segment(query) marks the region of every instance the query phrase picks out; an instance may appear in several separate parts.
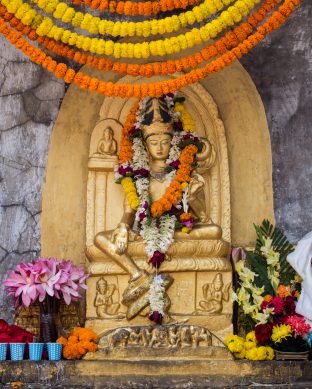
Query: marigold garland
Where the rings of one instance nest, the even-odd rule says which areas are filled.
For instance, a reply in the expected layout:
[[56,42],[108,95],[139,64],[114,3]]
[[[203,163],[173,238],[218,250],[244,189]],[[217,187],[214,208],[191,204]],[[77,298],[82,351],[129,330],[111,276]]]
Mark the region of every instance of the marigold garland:
[[186,132],[194,132],[195,130],[195,123],[193,118],[192,117],[181,103],[175,103],[174,111],[175,109],[175,111],[180,113],[183,126],[183,130]]
[[88,352],[95,352],[97,349],[98,337],[94,331],[88,328],[82,328],[78,327],[73,329],[72,329],[67,339],[64,337],[60,337],[57,339],[57,343],[61,343],[63,346],[63,357],[66,359],[80,359]]
[[119,14],[132,16],[141,15],[147,16],[160,14],[158,13],[162,12],[183,9],[198,3],[198,0],[171,0],[149,1],[140,2],[107,0],[71,0],[73,4],[78,5],[84,4],[85,6],[89,6],[95,10],[103,11],[107,9],[112,13],[117,13]]
[[211,74],[219,71],[229,65],[252,49],[257,44],[263,40],[267,34],[280,27],[296,8],[300,4],[301,0],[284,0],[283,4],[262,25],[257,28],[256,32],[248,37],[248,38],[228,52],[211,62],[201,69],[197,69],[182,75],[175,79],[155,83],[137,84],[115,84],[98,80],[97,78],[93,78],[81,72],[76,73],[73,69],[68,69],[66,65],[55,61],[39,49],[30,44],[17,32],[8,27],[2,19],[0,21],[0,32],[7,37],[9,41],[22,51],[34,62],[41,65],[58,77],[64,78],[64,82],[73,82],[81,88],[86,89],[110,96],[131,97],[133,96],[139,98],[149,96],[153,96],[157,97],[182,88],[189,84],[195,83]]
[[136,120],[136,113],[138,109],[139,105],[139,102],[136,102],[131,109],[122,130],[122,138],[120,146],[120,150],[118,156],[120,163],[125,163],[131,160],[133,155],[132,145],[129,139],[129,133],[133,126]]
[[[47,13],[52,14],[55,19],[60,19],[65,23],[71,23],[73,27],[78,27],[93,34],[110,35],[114,37],[137,36],[142,36],[146,38],[152,35],[163,34],[179,31],[182,27],[190,26],[197,22],[197,24],[208,18],[215,13],[219,11],[236,0],[206,0],[201,4],[186,12],[171,16],[159,19],[146,20],[142,22],[135,22],[119,21],[115,22],[111,20],[103,19],[88,13],[76,12],[74,8],[70,7],[64,2],[57,0],[32,0],[37,6]],[[22,0],[11,0],[10,4],[15,2],[22,4]]]
[[7,12],[5,7],[0,4],[0,16],[2,16],[17,30],[28,36],[32,40],[36,40],[40,44],[55,54],[75,61],[81,64],[85,64],[98,69],[107,71],[112,70],[117,73],[135,76],[140,75],[148,78],[149,77],[160,74],[165,75],[196,67],[200,64],[211,59],[217,55],[225,54],[226,50],[236,46],[240,42],[247,38],[252,31],[253,27],[256,27],[281,0],[266,0],[248,19],[247,21],[242,23],[232,31],[228,32],[221,38],[212,45],[211,44],[192,55],[176,60],[171,60],[163,62],[157,62],[146,64],[134,64],[115,62],[108,59],[96,57],[83,52],[74,50],[64,44],[60,44],[51,38],[45,37],[39,37],[35,31],[18,20],[14,15]]
[[181,184],[190,182],[191,176],[190,176],[195,155],[199,149],[195,145],[191,144],[183,149],[181,153],[179,158],[180,164],[176,174],[175,178],[166,190],[164,195],[158,200],[153,202],[151,206],[151,212],[153,217],[158,217],[167,211],[171,210],[172,206],[180,200],[182,196],[182,188]]
[[140,203],[139,197],[138,197],[137,193],[136,188],[133,181],[131,177],[126,177],[121,180],[121,184],[126,195],[126,198],[128,203],[132,209],[136,210],[138,207]]
[[12,13],[25,24],[34,27],[39,36],[48,36],[58,41],[61,40],[71,46],[75,46],[91,53],[111,55],[117,58],[148,58],[151,56],[161,56],[176,53],[202,43],[217,36],[224,29],[235,24],[248,14],[250,10],[262,0],[237,0],[227,11],[223,11],[217,18],[198,29],[193,28],[190,32],[162,40],[157,40],[149,42],[137,43],[116,43],[110,40],[86,37],[54,25],[51,19],[46,17],[41,21],[41,15],[39,14],[27,4],[23,3],[22,0],[1,0],[1,3],[7,7],[8,12]]

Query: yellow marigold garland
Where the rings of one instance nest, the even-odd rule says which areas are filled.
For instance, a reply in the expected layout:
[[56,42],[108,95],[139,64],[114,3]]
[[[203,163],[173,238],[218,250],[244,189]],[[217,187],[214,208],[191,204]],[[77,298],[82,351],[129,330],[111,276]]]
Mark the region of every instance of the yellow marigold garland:
[[195,123],[192,117],[185,108],[184,105],[178,102],[176,103],[175,104],[174,109],[175,111],[180,113],[181,115],[181,119],[183,126],[183,130],[186,132],[194,132],[196,127],[195,124]]
[[195,53],[179,59],[160,62],[141,64],[135,64],[119,62],[114,62],[105,58],[93,56],[81,51],[77,51],[62,43],[57,43],[54,39],[47,37],[39,37],[33,28],[25,25],[12,14],[8,13],[5,7],[0,4],[0,15],[14,28],[32,40],[36,40],[40,45],[46,48],[54,54],[68,58],[82,64],[87,64],[92,67],[102,70],[112,70],[117,73],[126,74],[134,76],[139,75],[146,77],[150,77],[155,74],[170,74],[191,68],[196,68],[200,64],[226,52],[228,50],[233,48],[249,36],[254,28],[258,26],[268,14],[281,0],[265,0],[257,10],[250,15],[246,22],[242,22],[231,31],[227,32],[224,36]]
[[23,38],[21,34],[8,27],[4,21],[0,18],[0,32],[13,44],[27,55],[32,61],[41,65],[49,71],[54,73],[57,77],[64,78],[65,82],[69,83],[73,82],[83,89],[87,89],[111,96],[130,97],[134,96],[138,98],[149,96],[153,96],[158,97],[164,94],[175,91],[189,84],[197,82],[212,73],[218,72],[245,54],[257,44],[263,40],[267,34],[280,27],[300,3],[300,0],[284,0],[283,4],[266,21],[263,25],[258,27],[255,33],[249,36],[246,40],[208,64],[204,67],[182,75],[175,79],[155,83],[137,84],[114,84],[110,82],[105,82],[89,76],[81,72],[76,73],[73,69],[69,69],[65,64],[58,63],[39,49],[30,44]]
[[126,195],[126,198],[129,205],[132,209],[136,210],[140,204],[140,200],[137,194],[136,188],[133,181],[131,177],[126,177],[121,180],[121,184]]
[[8,12],[12,13],[25,24],[34,27],[33,23],[37,26],[36,31],[39,36],[47,36],[56,40],[67,44],[71,46],[75,46],[91,53],[111,55],[117,58],[148,58],[151,56],[163,56],[169,54],[178,53],[185,49],[191,48],[208,40],[215,37],[224,29],[235,24],[248,14],[250,10],[262,0],[237,0],[227,11],[223,11],[217,18],[198,29],[194,28],[190,32],[162,40],[157,40],[149,42],[137,43],[118,43],[108,40],[87,37],[56,26],[50,18],[46,17],[40,22],[41,15],[21,0],[1,0],[2,4],[7,7]]
[[[65,23],[71,23],[74,27],[78,27],[87,31],[93,34],[99,34],[103,35],[107,34],[115,37],[119,36],[123,37],[128,36],[139,36],[148,37],[151,35],[170,33],[197,22],[201,22],[215,13],[220,11],[226,6],[235,0],[206,0],[201,4],[186,12],[160,19],[146,20],[142,22],[135,22],[119,21],[115,22],[111,20],[101,19],[88,13],[76,12],[74,8],[70,7],[64,2],[57,0],[32,0],[36,5],[47,13],[52,14],[55,19],[60,19]],[[20,0],[11,0],[17,2]]]
[[108,9],[110,13],[116,13],[124,15],[130,15],[134,16],[139,15],[146,15],[144,16],[156,15],[162,12],[171,11],[173,10],[184,9],[199,2],[199,0],[167,0],[141,1],[135,2],[127,0],[126,1],[118,0],[118,2],[115,0],[71,0],[73,4],[77,5],[81,5],[82,2],[87,7],[89,6],[93,9],[97,9],[101,11]]

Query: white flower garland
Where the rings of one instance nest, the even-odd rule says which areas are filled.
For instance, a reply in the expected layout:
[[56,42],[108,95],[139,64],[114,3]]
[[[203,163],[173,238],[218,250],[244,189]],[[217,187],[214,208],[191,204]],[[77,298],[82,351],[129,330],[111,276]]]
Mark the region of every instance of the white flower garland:
[[156,275],[158,276],[155,276],[150,286],[149,295],[149,300],[151,311],[152,312],[158,312],[162,315],[164,315],[164,310],[165,298],[164,300],[165,291],[164,282],[161,275]]

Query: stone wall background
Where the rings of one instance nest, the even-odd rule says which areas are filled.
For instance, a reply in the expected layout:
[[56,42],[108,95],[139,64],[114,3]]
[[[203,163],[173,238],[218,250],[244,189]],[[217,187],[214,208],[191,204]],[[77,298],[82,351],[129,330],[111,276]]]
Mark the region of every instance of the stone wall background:
[[[5,277],[7,272],[23,259],[30,260],[40,254],[40,230],[41,194],[50,136],[65,90],[63,82],[56,79],[40,67],[29,62],[26,57],[9,44],[4,38],[0,36],[0,267],[0,283]],[[281,30],[275,32],[241,61],[253,79],[264,102],[271,134],[273,158],[273,180],[276,221],[280,227],[284,229],[291,241],[295,242],[312,229],[312,192],[311,188],[312,176],[312,38],[310,23],[312,16],[312,1],[303,0],[302,5]],[[14,309],[11,300],[6,298],[1,287],[0,292],[0,317],[11,321]]]

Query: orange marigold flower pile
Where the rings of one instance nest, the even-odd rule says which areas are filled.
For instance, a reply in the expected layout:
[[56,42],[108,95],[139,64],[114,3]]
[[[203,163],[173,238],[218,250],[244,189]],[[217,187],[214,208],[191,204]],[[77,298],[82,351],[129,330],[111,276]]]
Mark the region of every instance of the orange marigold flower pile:
[[72,329],[67,339],[64,337],[57,338],[57,342],[63,344],[63,357],[66,359],[80,359],[88,352],[93,352],[97,351],[98,346],[97,345],[98,341],[98,337],[94,331],[88,328],[82,328],[79,327]]

